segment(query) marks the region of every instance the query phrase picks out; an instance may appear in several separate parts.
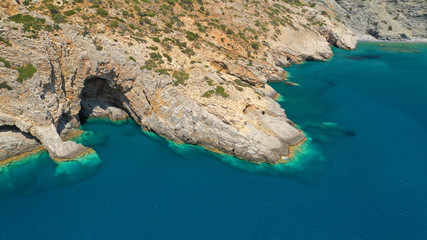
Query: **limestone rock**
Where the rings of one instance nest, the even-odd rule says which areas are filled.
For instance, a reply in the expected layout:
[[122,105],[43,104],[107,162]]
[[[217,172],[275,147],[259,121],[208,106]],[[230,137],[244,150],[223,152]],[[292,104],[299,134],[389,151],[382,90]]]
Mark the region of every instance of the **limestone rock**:
[[[0,20],[0,36],[6,42],[0,42],[0,56],[10,62],[12,66],[0,65],[0,77],[11,89],[0,89],[0,126],[11,126],[21,131],[13,135],[14,143],[24,146],[15,152],[6,144],[0,145],[4,156],[12,156],[41,143],[48,151],[51,157],[59,160],[70,159],[87,150],[83,145],[61,140],[63,136],[79,126],[83,117],[107,117],[118,120],[130,117],[144,128],[174,141],[200,145],[212,150],[218,150],[249,161],[275,163],[289,153],[289,148],[305,140],[305,135],[287,117],[280,105],[272,99],[277,93],[267,85],[268,81],[283,81],[287,74],[281,67],[296,62],[308,60],[324,60],[332,56],[331,45],[349,49],[354,48],[354,35],[342,24],[324,16],[317,10],[305,6],[288,3],[267,2],[261,5],[248,7],[245,1],[223,2],[224,8],[218,8],[214,1],[203,1],[205,10],[197,13],[210,24],[194,18],[181,6],[176,5],[174,14],[180,17],[172,31],[165,23],[170,20],[168,16],[159,14],[152,18],[158,28],[164,27],[162,40],[158,39],[158,29],[146,20],[141,24],[140,17],[131,16],[116,29],[108,19],[98,15],[96,10],[82,7],[83,11],[67,17],[70,24],[56,23],[42,10],[47,7],[41,2],[33,1],[30,9],[23,5],[11,10],[0,4],[1,13],[9,16],[20,11],[45,24],[33,37],[26,32],[23,24],[4,19]],[[17,68],[31,65],[38,71],[19,82]],[[109,6],[125,2],[118,0],[104,6],[109,14],[118,18],[123,15],[115,8]],[[87,29],[82,14],[93,16],[93,28]],[[64,1],[60,10],[75,9],[74,5]],[[153,2],[149,8],[158,9],[162,7],[160,3]],[[311,21],[312,17],[322,21],[322,26],[318,26]],[[273,13],[267,14],[268,7],[276,9]],[[33,137],[30,141],[18,134]],[[266,10],[258,12],[258,17],[254,11],[259,8]],[[275,24],[265,24],[275,19]]]
[[365,1],[367,0],[307,0],[308,3],[315,3],[317,8],[324,11],[332,16],[337,17],[346,23],[359,38],[364,39],[399,40],[425,40],[427,37],[427,5],[425,0],[407,0],[403,1],[389,0]]
[[20,130],[12,127],[2,127],[0,130],[0,165],[1,161],[19,154],[33,151],[41,146],[40,142],[39,142],[33,137],[29,134],[22,133]]
[[32,135],[37,137],[43,145],[48,151],[52,159],[71,159],[75,157],[84,152],[87,148],[80,144],[73,142],[69,141],[63,142],[56,130],[56,128],[52,125],[47,126],[38,126],[33,128],[31,132]]

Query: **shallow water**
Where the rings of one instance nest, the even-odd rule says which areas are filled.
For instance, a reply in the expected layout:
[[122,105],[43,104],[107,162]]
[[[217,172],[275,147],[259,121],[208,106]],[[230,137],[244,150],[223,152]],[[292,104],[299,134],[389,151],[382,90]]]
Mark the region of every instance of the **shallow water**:
[[55,165],[45,152],[0,171],[0,239],[261,239],[424,239],[427,234],[427,128],[427,44],[391,44],[363,43],[354,51],[334,49],[335,55],[330,62],[310,62],[289,68],[291,80],[302,85],[298,88],[275,82],[272,86],[283,95],[279,102],[286,110],[287,115],[306,132],[310,139],[296,161],[280,166],[258,165],[208,152],[199,147],[174,144],[152,134],[143,132],[135,123],[113,124],[103,121],[88,121],[82,128],[88,132],[76,140],[94,148],[98,155],[70,165]]

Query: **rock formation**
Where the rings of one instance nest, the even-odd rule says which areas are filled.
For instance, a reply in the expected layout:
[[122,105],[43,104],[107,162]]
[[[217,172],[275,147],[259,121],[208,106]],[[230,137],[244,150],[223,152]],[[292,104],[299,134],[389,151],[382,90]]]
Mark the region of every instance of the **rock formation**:
[[266,82],[283,80],[286,72],[280,67],[304,60],[324,60],[332,56],[330,45],[352,50],[356,44],[354,36],[343,24],[323,15],[319,11],[295,1],[274,2],[258,2],[234,1],[218,3],[214,1],[167,1],[161,2],[117,0],[110,4],[103,1],[18,1],[7,0],[0,5],[0,161],[41,145],[47,149],[52,158],[60,161],[70,159],[87,150],[85,146],[60,139],[79,127],[83,117],[109,117],[116,120],[130,117],[144,128],[174,141],[205,146],[209,149],[221,151],[249,161],[275,163],[288,154],[290,146],[296,145],[305,139],[304,134],[286,117],[285,112],[272,98],[276,93]]
[[339,18],[348,26],[352,29],[355,34],[362,38],[371,38],[383,40],[427,40],[427,4],[425,0],[307,0],[306,2],[317,8],[330,16]]

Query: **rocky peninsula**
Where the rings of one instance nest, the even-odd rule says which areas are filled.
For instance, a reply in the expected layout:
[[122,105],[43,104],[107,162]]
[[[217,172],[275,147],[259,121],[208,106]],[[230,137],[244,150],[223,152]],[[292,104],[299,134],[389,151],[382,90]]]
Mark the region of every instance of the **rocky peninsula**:
[[405,0],[401,1],[391,0],[307,0],[306,3],[324,13],[341,20],[355,33],[359,40],[411,41],[418,42],[427,42],[427,5],[425,0]]
[[298,1],[274,1],[158,0],[117,0],[113,1],[99,0],[5,0],[0,3],[0,163],[20,154],[44,147],[56,161],[69,160],[89,150],[84,146],[65,139],[77,130],[86,117],[107,117],[115,120],[131,118],[143,128],[173,141],[204,146],[208,149],[227,153],[248,161],[277,163],[290,154],[289,149],[305,140],[305,135],[286,115],[284,110],[272,99],[277,93],[268,85],[268,81],[286,81],[286,73],[281,67],[307,60],[324,60],[332,56],[330,45],[352,50],[356,45],[355,35],[340,20]]

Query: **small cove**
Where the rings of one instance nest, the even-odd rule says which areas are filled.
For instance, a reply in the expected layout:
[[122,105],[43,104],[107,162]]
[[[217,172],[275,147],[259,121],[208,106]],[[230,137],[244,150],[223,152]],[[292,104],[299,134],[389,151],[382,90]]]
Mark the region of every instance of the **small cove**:
[[254,164],[209,152],[200,147],[174,144],[152,134],[143,132],[134,122],[115,124],[104,121],[89,121],[81,127],[87,132],[77,140],[95,149],[101,162],[59,169],[43,151],[29,160],[0,171],[0,226],[2,239],[187,239],[423,239],[427,234],[427,207],[425,199],[427,195],[427,78],[427,44],[361,43],[355,51],[334,49],[335,57],[327,62],[310,62],[289,67],[290,80],[302,86],[294,87],[279,83],[270,84],[281,94],[280,102],[289,117],[305,131],[310,139],[299,159],[286,165],[275,166]]

